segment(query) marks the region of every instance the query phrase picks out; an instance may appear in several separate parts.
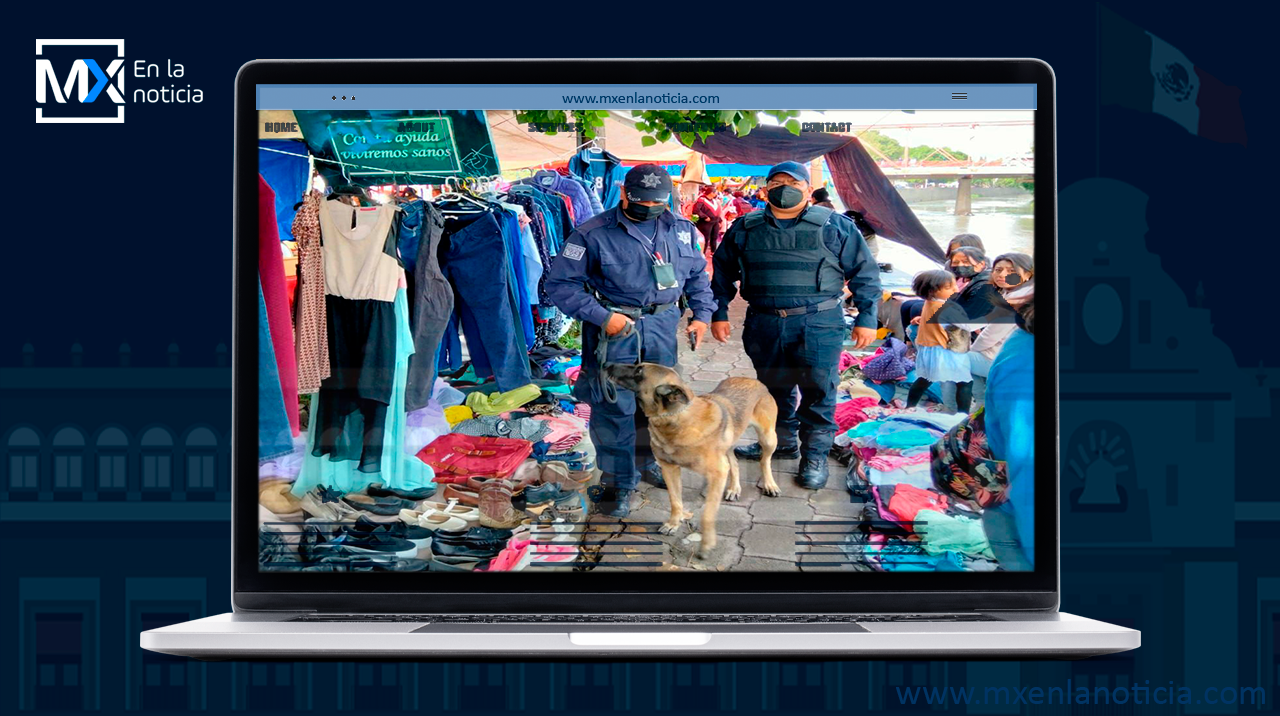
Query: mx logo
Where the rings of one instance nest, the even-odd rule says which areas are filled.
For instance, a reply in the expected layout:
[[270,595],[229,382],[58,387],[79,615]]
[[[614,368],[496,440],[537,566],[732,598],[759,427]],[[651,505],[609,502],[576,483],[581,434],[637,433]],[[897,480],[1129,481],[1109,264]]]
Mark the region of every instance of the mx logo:
[[[124,39],[36,39],[36,123],[124,123],[124,94],[125,70]],[[107,62],[105,68],[95,59],[79,59],[87,56],[77,49],[65,77],[59,77],[55,61],[62,60],[58,67],[66,67],[67,51],[63,50],[55,59],[51,47],[99,47],[115,46],[117,56]],[[72,112],[71,100],[79,103],[82,109]],[[51,109],[56,116],[44,116],[45,109]]]

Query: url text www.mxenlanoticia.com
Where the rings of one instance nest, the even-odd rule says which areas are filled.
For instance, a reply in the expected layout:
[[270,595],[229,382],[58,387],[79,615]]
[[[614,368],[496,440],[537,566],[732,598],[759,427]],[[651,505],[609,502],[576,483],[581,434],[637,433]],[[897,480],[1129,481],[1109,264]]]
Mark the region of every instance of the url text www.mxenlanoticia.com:
[[1198,690],[1185,686],[1178,686],[1171,681],[1164,685],[1152,685],[1150,681],[1115,687],[1098,686],[1091,688],[1067,680],[1065,685],[1045,687],[1036,686],[912,687],[895,687],[899,704],[942,705],[1055,705],[1059,704],[1092,705],[1164,705],[1217,704],[1263,707],[1266,703],[1266,688],[1243,686],[1208,687]]
[[675,106],[692,104],[714,106],[720,104],[720,97],[716,95],[686,95],[679,93],[648,94],[632,93],[623,95],[562,95],[562,103],[568,105],[591,104],[650,104]]

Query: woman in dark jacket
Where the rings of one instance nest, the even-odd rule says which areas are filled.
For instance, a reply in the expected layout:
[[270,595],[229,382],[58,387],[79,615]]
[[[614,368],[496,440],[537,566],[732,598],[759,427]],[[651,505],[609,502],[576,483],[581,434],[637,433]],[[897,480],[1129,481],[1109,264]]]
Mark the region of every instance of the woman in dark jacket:
[[949,300],[962,308],[971,322],[989,322],[989,318],[993,312],[1009,310],[998,289],[991,279],[989,261],[983,252],[975,247],[962,246],[956,249],[950,254],[946,268],[955,276],[961,289]]

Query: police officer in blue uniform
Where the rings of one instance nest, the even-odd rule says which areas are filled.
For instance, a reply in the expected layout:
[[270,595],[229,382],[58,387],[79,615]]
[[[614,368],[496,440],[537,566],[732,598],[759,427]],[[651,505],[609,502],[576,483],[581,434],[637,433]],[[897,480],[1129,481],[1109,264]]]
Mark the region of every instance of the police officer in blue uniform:
[[669,174],[657,164],[641,164],[626,173],[620,204],[577,226],[552,264],[545,286],[549,298],[563,312],[582,321],[583,367],[574,387],[574,396],[591,405],[590,433],[602,474],[600,486],[590,492],[603,513],[620,518],[628,515],[633,494],[641,477],[664,487],[650,449],[646,418],[637,408],[635,394],[605,381],[600,368],[607,362],[633,363],[648,362],[674,367],[677,360],[677,337],[682,295],[693,313],[686,332],[699,342],[704,337],[715,305],[706,271],[706,261],[693,243],[697,233],[693,223],[667,210],[672,188]]
[[[864,348],[874,340],[880,289],[878,265],[853,220],[829,208],[808,204],[809,172],[802,164],[788,160],[771,168],[767,176],[768,205],[737,220],[729,229],[713,257],[713,289],[718,305],[712,324],[712,334],[719,342],[726,342],[731,332],[727,311],[738,290],[734,283],[741,282],[741,292],[749,305],[743,328],[743,344],[758,374],[778,404],[776,459],[802,459],[797,481],[802,487],[815,490],[824,487],[828,478],[827,455],[837,430],[834,418],[838,380],[838,363],[846,332],[841,303],[846,281],[858,313],[852,337],[857,348]],[[738,458],[760,460],[759,444],[735,448]]]

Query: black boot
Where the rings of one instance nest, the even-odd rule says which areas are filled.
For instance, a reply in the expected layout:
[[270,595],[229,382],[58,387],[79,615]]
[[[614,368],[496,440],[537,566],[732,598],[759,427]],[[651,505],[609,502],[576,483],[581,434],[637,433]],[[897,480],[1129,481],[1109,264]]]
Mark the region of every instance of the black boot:
[[[762,454],[762,450],[759,443],[753,443],[746,446],[738,446],[734,448],[734,455],[740,459],[754,461],[760,461]],[[771,458],[778,459],[796,459],[800,457],[799,446],[788,448],[776,448]]]
[[620,519],[629,516],[631,498],[635,490],[616,487],[612,485],[598,484],[588,488],[587,493],[588,498],[596,504],[598,513]]
[[806,456],[802,462],[796,480],[797,484],[806,489],[817,490],[824,488],[827,482],[829,474],[827,456],[822,454],[817,456]]
[[663,476],[662,470],[658,465],[654,464],[642,470],[642,480],[660,489],[667,490],[667,485]]

